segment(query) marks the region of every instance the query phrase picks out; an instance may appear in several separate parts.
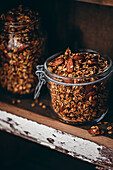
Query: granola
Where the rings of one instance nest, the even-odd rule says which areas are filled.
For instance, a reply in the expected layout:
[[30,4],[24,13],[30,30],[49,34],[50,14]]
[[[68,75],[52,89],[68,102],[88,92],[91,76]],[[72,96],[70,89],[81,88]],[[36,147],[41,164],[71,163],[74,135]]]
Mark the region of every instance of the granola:
[[43,53],[45,49],[45,38],[41,30],[39,13],[31,10],[27,8],[24,8],[20,5],[17,9],[13,9],[4,14],[1,15],[1,21],[2,31],[0,35],[0,82],[2,87],[7,89],[8,91],[19,94],[28,94],[33,92],[35,88],[37,81],[37,79],[35,75],[35,70],[36,66],[42,58],[41,58]]
[[[70,49],[68,47],[64,54],[61,55],[56,58],[50,62],[48,64],[48,69],[54,74],[52,75],[57,75],[61,77],[59,78],[57,77],[55,78],[58,82],[59,80],[68,84],[64,85],[59,83],[51,82],[53,81],[48,81],[50,91],[52,107],[53,109],[58,115],[61,119],[66,121],[67,122],[85,122],[94,120],[98,118],[104,113],[106,112],[107,108],[108,94],[108,90],[107,86],[109,80],[104,80],[97,83],[87,84],[88,83],[99,79],[98,75],[107,69],[109,64],[107,60],[100,55],[100,54],[92,52],[72,53]],[[75,85],[69,86],[68,83],[75,84],[77,85]],[[87,85],[80,85],[80,83],[86,83],[86,84]],[[79,85],[76,84],[78,83]]]

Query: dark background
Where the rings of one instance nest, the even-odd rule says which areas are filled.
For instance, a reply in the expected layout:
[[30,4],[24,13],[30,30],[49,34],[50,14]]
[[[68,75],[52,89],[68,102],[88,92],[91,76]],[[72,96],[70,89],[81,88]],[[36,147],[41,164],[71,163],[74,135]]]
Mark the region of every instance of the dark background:
[[[47,57],[52,54],[63,50],[69,47],[73,50],[76,48],[87,48],[102,52],[103,53],[109,55],[113,60],[113,18],[112,20],[113,14],[113,7],[103,6],[85,3],[73,1],[74,0],[40,0],[42,1],[36,0],[23,0],[25,1],[19,0],[13,0],[7,1],[3,0],[0,9],[0,13],[6,12],[8,10],[14,7],[17,7],[20,3],[32,9],[38,10],[42,19],[44,27],[47,33],[47,44],[48,52],[45,57]],[[0,170],[45,170],[70,170],[68,169],[77,170],[82,169],[91,170],[95,169],[95,166],[82,161],[63,154],[50,149],[20,138],[4,132],[0,132]]]
[[95,169],[95,165],[90,164],[77,159],[73,158],[72,157],[56,151],[52,150],[48,148],[29,141],[13,135],[3,132],[0,131],[0,170],[93,170]]
[[76,2],[76,0],[21,0],[11,0],[9,1],[3,0],[0,9],[0,13],[5,12],[10,9],[14,7],[16,7],[20,4],[24,5],[31,8],[32,9],[39,11],[41,17],[44,24],[44,28],[46,29],[48,37],[48,52],[47,56],[59,51],[61,51],[69,47],[73,50],[73,49],[78,48],[87,48],[102,52],[104,54],[106,54],[113,58],[113,32],[112,34],[113,26],[113,18],[112,20],[113,12],[113,7],[86,3],[82,2]]

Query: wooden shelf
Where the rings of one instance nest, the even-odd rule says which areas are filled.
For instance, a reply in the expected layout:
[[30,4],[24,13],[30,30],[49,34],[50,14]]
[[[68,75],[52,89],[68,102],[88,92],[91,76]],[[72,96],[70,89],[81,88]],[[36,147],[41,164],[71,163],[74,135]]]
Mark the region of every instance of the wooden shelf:
[[[51,109],[49,106],[49,98],[47,90],[46,93],[43,90],[40,97],[39,102],[45,103],[47,107],[46,109],[42,109],[38,104],[34,107],[31,107],[31,104],[34,102],[32,98],[23,99],[22,98],[21,103],[16,103],[15,105],[11,104],[12,99],[14,99],[14,97],[10,95],[5,94],[1,92],[0,97],[0,129],[13,134],[27,139],[40,144],[51,148],[64,153],[83,160],[88,162],[98,164],[98,165],[110,167],[113,166],[113,135],[104,134],[104,135],[93,137],[89,134],[87,130],[91,125],[83,126],[74,126],[70,125],[60,122],[55,114]],[[112,118],[112,114],[108,114],[110,115],[103,120],[104,121],[109,121],[109,125],[107,126],[113,125]],[[105,128],[104,122],[103,124],[103,128]]]
[[113,0],[74,0],[80,2],[84,2],[89,3],[102,5],[109,6],[113,6]]

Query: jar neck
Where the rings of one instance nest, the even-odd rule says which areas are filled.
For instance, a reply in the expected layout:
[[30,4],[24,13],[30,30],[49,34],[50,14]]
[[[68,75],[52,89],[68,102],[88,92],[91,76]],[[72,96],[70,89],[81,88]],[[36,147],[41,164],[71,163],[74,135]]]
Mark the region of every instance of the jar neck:
[[[48,63],[52,61],[52,60],[56,58],[60,55],[64,53],[62,52],[58,53],[57,53],[47,59],[44,64],[44,71],[47,78],[48,79],[51,81],[55,82],[56,83],[57,81],[57,84],[67,85],[71,85],[71,86],[75,85],[79,86],[77,85],[81,86],[79,85],[85,85],[97,83],[102,81],[108,78],[109,78],[109,77],[113,71],[112,60],[107,56],[105,56],[101,55],[106,58],[109,64],[107,69],[102,72],[101,73],[88,76],[84,77],[66,77],[60,76],[52,72],[48,69]],[[96,51],[88,50],[82,50],[85,52],[90,52],[97,53]],[[72,82],[74,83],[69,83]],[[65,83],[66,82],[68,83]]]
[[36,21],[28,22],[2,22],[1,27],[1,31],[9,34],[18,33],[22,33],[23,29],[25,31],[26,29],[26,32],[34,31],[35,29],[40,27],[40,25],[38,21],[39,20],[34,20]]

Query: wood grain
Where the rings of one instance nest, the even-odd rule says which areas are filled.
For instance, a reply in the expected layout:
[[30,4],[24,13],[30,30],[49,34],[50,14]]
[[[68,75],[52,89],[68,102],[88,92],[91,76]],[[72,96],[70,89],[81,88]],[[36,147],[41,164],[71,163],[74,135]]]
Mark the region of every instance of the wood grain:
[[56,120],[43,116],[29,111],[27,110],[22,109],[17,107],[0,101],[0,110],[4,110],[5,111],[21,117],[34,121],[47,126],[51,127],[55,129],[60,130],[67,133],[84,139],[89,140],[96,143],[100,145],[107,146],[105,147],[112,148],[113,150],[113,139],[107,138],[109,137],[100,136],[92,137],[87,131],[87,130],[82,129],[78,127],[73,126],[65,124]]

